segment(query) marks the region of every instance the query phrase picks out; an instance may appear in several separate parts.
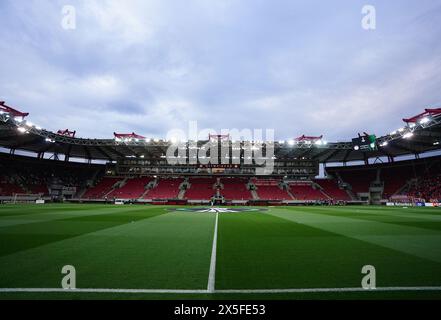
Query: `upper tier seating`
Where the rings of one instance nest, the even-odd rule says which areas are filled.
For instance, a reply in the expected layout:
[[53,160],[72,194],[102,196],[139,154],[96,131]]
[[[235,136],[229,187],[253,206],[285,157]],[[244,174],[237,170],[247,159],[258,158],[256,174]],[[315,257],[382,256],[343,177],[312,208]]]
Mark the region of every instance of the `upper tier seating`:
[[209,200],[215,195],[216,191],[214,188],[214,184],[216,183],[216,178],[189,178],[190,188],[186,190],[184,197],[189,200]]

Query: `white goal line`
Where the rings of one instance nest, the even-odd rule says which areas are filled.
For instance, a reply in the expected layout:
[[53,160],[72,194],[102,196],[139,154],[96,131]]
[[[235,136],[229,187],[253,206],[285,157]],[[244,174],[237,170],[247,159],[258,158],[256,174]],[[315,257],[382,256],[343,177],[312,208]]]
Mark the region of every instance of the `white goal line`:
[[0,293],[130,293],[134,294],[139,293],[175,294],[244,294],[275,293],[315,293],[364,292],[377,292],[400,291],[441,291],[441,286],[425,286],[413,287],[408,286],[404,287],[380,287],[373,289],[366,289],[359,287],[333,288],[303,288],[281,289],[232,289],[216,290],[212,291],[204,289],[197,290],[187,289],[127,289],[83,288],[72,289],[52,288],[0,288]]

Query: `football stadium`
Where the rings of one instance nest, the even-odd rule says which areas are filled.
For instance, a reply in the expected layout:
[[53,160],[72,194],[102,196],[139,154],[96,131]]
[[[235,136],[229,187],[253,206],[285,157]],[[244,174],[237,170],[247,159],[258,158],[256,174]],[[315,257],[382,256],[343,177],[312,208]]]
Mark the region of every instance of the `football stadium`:
[[[321,137],[301,136],[293,140],[272,142],[232,141],[229,136],[211,135],[206,140],[177,142],[147,139],[134,133],[124,134],[114,133],[114,139],[77,138],[68,130],[53,132],[36,127],[26,119],[30,116],[2,102],[0,145],[10,153],[1,155],[0,214],[2,249],[0,261],[1,276],[0,297],[5,298],[189,298],[352,298],[441,297],[441,215],[437,205],[441,195],[441,157],[430,155],[439,151],[441,134],[441,109],[428,109],[405,120],[402,128],[380,137],[370,135],[343,142],[324,142]],[[258,159],[245,165],[248,144],[255,151],[261,147],[269,153],[270,143],[274,149],[274,166],[272,174],[255,175],[262,166]],[[199,163],[205,159],[199,154],[196,163],[189,157],[177,163],[178,154],[190,155],[194,145],[200,153],[205,148],[217,157],[208,164]],[[74,266],[75,285],[66,289],[61,286],[63,266]],[[375,277],[367,288],[362,286],[364,266],[373,267]],[[325,177],[319,179],[319,165],[324,165]],[[87,160],[83,163],[68,161],[73,157]],[[168,150],[175,145],[175,155],[171,156]],[[327,163],[342,163],[342,166],[327,166]],[[358,165],[346,166],[348,162],[362,162]],[[232,164],[236,149],[239,158]],[[15,154],[26,150],[27,156]]]
[[[0,6],[5,13],[0,54],[2,76],[0,80],[0,300],[154,300],[158,303],[177,300],[205,301],[252,300],[441,300],[441,107],[439,91],[441,84],[440,5],[428,0],[417,7],[409,1],[376,3],[333,1],[334,5],[299,1],[212,1],[189,1],[184,5],[174,1],[74,1],[70,4],[58,1],[4,1]],[[256,305],[251,314],[265,315]]]

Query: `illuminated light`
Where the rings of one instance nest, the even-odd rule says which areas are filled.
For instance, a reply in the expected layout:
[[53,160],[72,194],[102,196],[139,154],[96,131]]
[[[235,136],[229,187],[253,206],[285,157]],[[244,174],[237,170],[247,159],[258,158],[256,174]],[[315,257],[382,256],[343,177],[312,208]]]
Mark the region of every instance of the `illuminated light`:
[[15,117],[14,120],[18,122],[22,122],[25,120],[21,117]]
[[137,138],[135,138],[135,142],[139,142],[139,139]]
[[38,126],[35,128],[38,130],[42,130],[42,128]]
[[326,145],[329,143],[327,141],[323,141],[323,144]]
[[[417,125],[414,123],[410,123],[409,126],[411,128],[413,128]],[[420,123],[421,123],[421,122],[420,121]]]
[[317,145],[321,145],[324,143],[320,140],[318,140],[314,143]]
[[400,128],[399,127],[398,132],[402,132],[406,129],[403,128]]
[[22,127],[18,127],[17,130],[21,133],[25,133],[27,130],[26,129]]
[[434,142],[433,145],[439,145],[441,143],[437,141],[438,142]]
[[418,122],[421,124],[425,124],[431,121],[430,120],[428,117],[425,117],[423,118]]
[[412,132],[408,132],[404,134],[403,137],[403,138],[408,139],[412,137],[413,135],[413,133]]
[[143,158],[146,156],[144,155],[139,156],[142,158]]
[[286,142],[282,140],[281,141],[280,139],[279,144],[284,144]]
[[382,148],[383,147],[388,145],[388,142],[386,141],[382,143],[381,144]]
[[289,145],[293,146],[295,143],[295,141],[294,140],[290,140],[289,143]]
[[394,135],[398,132],[394,131],[390,133],[390,135]]
[[29,127],[33,127],[35,125],[31,122],[28,122],[28,121],[24,124]]
[[359,150],[359,146],[355,145],[357,146],[354,146],[354,150],[358,151]]

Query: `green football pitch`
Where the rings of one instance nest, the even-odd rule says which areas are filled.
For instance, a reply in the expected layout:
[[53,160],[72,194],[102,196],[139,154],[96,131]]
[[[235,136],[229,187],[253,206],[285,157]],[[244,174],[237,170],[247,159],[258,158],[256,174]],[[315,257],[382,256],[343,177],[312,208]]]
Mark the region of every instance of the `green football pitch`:
[[[441,298],[441,208],[413,208],[362,206],[332,207],[265,207],[258,211],[251,211],[245,206],[242,212],[199,212],[193,207],[181,207],[130,205],[47,204],[43,205],[0,205],[0,299],[239,299],[364,299]],[[76,275],[76,290],[62,289],[62,268],[66,265],[74,266]],[[369,264],[375,268],[376,289],[362,289],[362,267]]]

